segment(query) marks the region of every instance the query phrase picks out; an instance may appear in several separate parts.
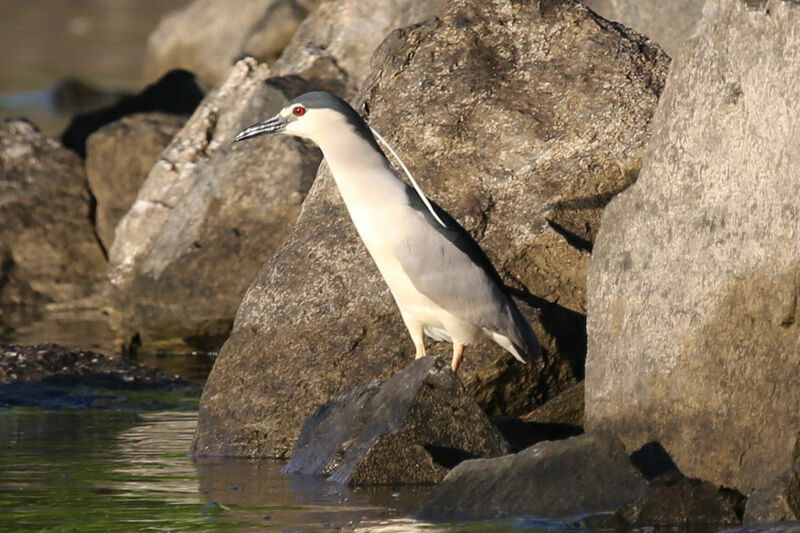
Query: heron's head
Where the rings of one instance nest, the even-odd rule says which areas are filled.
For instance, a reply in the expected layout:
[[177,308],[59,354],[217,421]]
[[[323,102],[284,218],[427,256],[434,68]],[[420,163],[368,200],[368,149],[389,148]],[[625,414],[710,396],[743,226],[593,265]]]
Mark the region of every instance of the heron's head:
[[276,133],[283,133],[309,139],[319,145],[323,142],[326,136],[335,135],[344,127],[353,129],[360,134],[373,138],[367,125],[354,109],[339,97],[324,91],[316,91],[304,94],[294,99],[274,116],[253,125],[240,132],[232,142],[236,142],[262,135]]

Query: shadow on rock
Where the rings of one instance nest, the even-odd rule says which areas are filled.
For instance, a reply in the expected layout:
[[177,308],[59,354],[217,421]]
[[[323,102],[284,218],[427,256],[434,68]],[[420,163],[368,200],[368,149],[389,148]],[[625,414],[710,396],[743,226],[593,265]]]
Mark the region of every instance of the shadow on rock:
[[125,98],[112,106],[80,114],[73,118],[63,133],[61,139],[63,144],[83,157],[86,155],[86,141],[90,135],[105,125],[132,114],[157,111],[180,115],[190,115],[201,101],[204,95],[193,74],[184,70],[173,70],[146,88],[139,94]]

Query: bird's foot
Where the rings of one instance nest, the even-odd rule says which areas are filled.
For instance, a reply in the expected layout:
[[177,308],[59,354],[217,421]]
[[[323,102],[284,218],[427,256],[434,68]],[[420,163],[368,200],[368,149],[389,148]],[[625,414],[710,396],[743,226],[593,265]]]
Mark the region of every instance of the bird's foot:
[[464,344],[460,343],[453,343],[453,356],[452,360],[451,365],[453,372],[457,372],[462,360],[464,348]]

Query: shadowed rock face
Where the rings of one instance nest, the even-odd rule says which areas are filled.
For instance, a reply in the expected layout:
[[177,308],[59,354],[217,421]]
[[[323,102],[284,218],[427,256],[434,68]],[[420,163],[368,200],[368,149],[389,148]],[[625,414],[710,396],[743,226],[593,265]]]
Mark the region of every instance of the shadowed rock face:
[[737,524],[739,520],[731,503],[720,492],[718,487],[708,482],[685,477],[676,470],[652,481],[636,500],[623,506],[616,514],[630,527],[661,526],[695,526],[706,525],[707,527]]
[[795,81],[800,75],[800,43],[795,29],[800,22],[800,6],[793,2],[770,1],[758,9],[745,2],[711,1],[696,37],[674,61],[653,125],[653,137],[639,181],[606,208],[588,276],[589,298],[589,350],[586,369],[586,428],[611,428],[630,449],[652,440],[661,442],[685,474],[746,492],[767,482],[790,465],[792,448],[800,423],[798,292],[800,283],[800,193],[796,180],[800,157],[796,119],[800,106]]
[[0,308],[37,305],[49,302],[64,302],[89,296],[104,284],[106,261],[92,226],[93,208],[82,160],[55,140],[45,137],[29,121],[10,119],[0,122]]
[[442,519],[469,519],[492,518],[501,514],[511,516],[534,516],[542,518],[564,518],[575,514],[609,511],[631,500],[647,483],[630,462],[621,443],[609,434],[585,434],[562,441],[545,441],[516,454],[498,458],[467,461],[454,468],[413,513],[416,517]]
[[97,233],[105,249],[110,249],[114,239],[116,225],[129,209],[136,198],[139,189],[166,146],[185,122],[188,117],[163,113],[138,113],[123,118],[104,127],[92,134],[87,141],[86,171],[90,189],[97,203],[95,222]]
[[488,418],[469,395],[444,359],[430,356],[416,361],[384,383],[372,382],[366,386],[358,386],[319,408],[306,422],[284,472],[289,474],[324,475],[337,482],[352,485],[435,483],[442,480],[450,467],[465,459],[500,455],[508,452],[507,444]]
[[[375,55],[371,72],[357,101],[372,123],[397,148],[431,197],[454,215],[476,237],[517,295],[528,318],[538,317],[532,305],[543,308],[535,327],[546,349],[542,360],[524,367],[497,347],[487,342],[469,349],[460,376],[490,414],[523,414],[580,379],[585,349],[583,328],[585,264],[603,204],[636,177],[647,136],[646,128],[659,94],[668,59],[659,49],[635,34],[624,34],[573,2],[482,2],[461,0],[449,3],[436,20],[392,34]],[[249,288],[238,311],[234,330],[218,358],[204,392],[194,453],[269,456],[287,456],[300,430],[300,423],[318,406],[357,384],[388,377],[411,362],[412,345],[383,280],[358,239],[330,175],[323,167],[287,240]],[[450,347],[440,343],[433,352],[449,354]]]

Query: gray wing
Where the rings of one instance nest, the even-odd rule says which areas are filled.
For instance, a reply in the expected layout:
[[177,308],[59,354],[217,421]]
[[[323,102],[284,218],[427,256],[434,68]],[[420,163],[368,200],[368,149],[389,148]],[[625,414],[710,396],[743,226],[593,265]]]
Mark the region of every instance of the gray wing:
[[538,352],[538,342],[530,326],[506,292],[503,282],[484,252],[468,233],[446,212],[434,204],[437,214],[448,226],[444,229],[430,214],[421,203],[413,190],[409,190],[409,203],[416,210],[418,215],[408,236],[404,241],[395,244],[395,254],[416,289],[456,317],[479,327],[505,335],[524,353],[534,357]]

